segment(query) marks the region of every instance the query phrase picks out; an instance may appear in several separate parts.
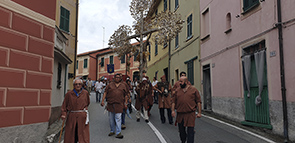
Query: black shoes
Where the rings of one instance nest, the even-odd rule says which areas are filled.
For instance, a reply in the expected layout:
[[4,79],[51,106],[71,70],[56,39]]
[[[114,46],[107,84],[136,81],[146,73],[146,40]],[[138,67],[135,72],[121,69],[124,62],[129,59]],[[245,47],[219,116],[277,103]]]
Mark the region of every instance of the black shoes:
[[116,134],[113,132],[110,132],[108,135],[108,136],[112,136]]
[[140,122],[140,119],[138,117],[137,122]]
[[120,132],[116,137],[116,138],[121,139],[123,138],[123,136]]
[[127,128],[126,127],[123,123],[121,126],[122,131],[123,130]]
[[146,123],[149,123],[149,120],[145,120]]

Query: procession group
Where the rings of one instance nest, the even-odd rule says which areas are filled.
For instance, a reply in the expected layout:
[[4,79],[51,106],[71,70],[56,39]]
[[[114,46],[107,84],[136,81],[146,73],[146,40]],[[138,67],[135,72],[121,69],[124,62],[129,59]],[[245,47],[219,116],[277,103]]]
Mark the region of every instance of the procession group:
[[[166,122],[166,118],[164,114],[166,108],[169,124],[173,124],[173,117],[177,117],[174,123],[178,125],[179,134],[181,142],[186,143],[184,142],[193,143],[194,141],[194,133],[195,119],[201,117],[201,99],[198,91],[188,80],[185,72],[180,72],[180,79],[172,87],[166,79],[165,75],[161,77],[161,81],[157,81],[156,77],[153,78],[153,82],[150,81],[148,76],[146,76],[144,72],[142,80],[134,79],[133,83],[128,77],[125,82],[122,79],[122,75],[118,73],[114,75],[114,77],[111,81],[106,78],[102,78],[96,82],[94,88],[96,92],[96,102],[100,102],[100,105],[108,111],[110,130],[107,136],[114,136],[119,139],[123,138],[121,130],[126,128],[125,123],[125,118],[126,114],[132,111],[131,104],[131,99],[135,98],[136,117],[136,121],[140,123],[140,114],[142,111],[144,121],[148,123],[149,122],[150,110],[154,103],[158,105],[160,115],[160,119],[163,124]],[[90,143],[89,126],[89,119],[88,108],[90,101],[91,82],[87,81],[84,83],[82,79],[78,78],[73,81],[74,89],[66,93],[62,106],[61,118],[66,122],[64,140],[65,143]]]

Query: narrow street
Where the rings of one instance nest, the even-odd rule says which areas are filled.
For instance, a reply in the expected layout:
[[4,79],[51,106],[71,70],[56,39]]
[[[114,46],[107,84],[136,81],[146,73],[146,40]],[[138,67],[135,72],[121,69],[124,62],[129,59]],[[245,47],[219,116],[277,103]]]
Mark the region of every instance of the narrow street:
[[[90,98],[91,102],[89,109],[90,115],[90,143],[107,143],[112,142],[135,143],[161,143],[165,142],[170,143],[179,143],[180,141],[177,126],[171,125],[167,123],[163,124],[160,122],[157,104],[154,105],[151,111],[150,121],[147,125],[141,117],[141,122],[136,122],[135,114],[134,109],[131,115],[132,119],[129,119],[126,115],[126,124],[127,128],[121,132],[125,137],[122,139],[118,139],[113,136],[111,137],[108,136],[109,130],[110,130],[109,125],[107,112],[104,111],[103,107],[100,106],[100,104],[95,102],[95,94],[93,91]],[[207,116],[203,116],[202,118],[196,120],[196,124],[195,128],[196,132],[195,137],[195,142],[204,143],[268,143],[273,141],[255,134],[250,134],[215,120],[214,120]]]

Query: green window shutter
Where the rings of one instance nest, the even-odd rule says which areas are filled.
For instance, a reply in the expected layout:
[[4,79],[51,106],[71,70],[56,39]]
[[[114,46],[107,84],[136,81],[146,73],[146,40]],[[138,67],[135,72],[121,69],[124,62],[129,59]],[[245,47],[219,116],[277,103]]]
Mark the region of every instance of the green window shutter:
[[88,66],[88,59],[84,59],[84,68],[87,68]]
[[113,64],[113,56],[110,56],[110,64]]
[[61,6],[60,12],[61,10],[60,14],[61,12],[60,17],[60,29],[65,30],[63,31],[69,32],[69,23],[70,11],[69,11],[63,7]]
[[76,64],[76,69],[78,69],[78,62],[79,64],[78,60]]
[[121,58],[121,64],[125,63],[125,56],[124,54]]
[[101,67],[104,67],[104,58],[101,58]]

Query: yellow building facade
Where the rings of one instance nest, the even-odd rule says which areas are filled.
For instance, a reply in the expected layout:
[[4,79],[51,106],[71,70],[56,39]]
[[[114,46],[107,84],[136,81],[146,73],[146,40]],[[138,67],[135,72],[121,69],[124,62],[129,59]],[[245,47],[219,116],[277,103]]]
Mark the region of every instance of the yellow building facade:
[[182,26],[183,26],[182,30],[177,37],[163,45],[158,45],[154,40],[150,40],[150,48],[148,47],[149,52],[150,50],[150,59],[148,59],[148,67],[147,74],[150,78],[156,76],[159,81],[161,76],[166,75],[167,78],[172,85],[179,80],[179,75],[182,71],[186,72],[189,80],[198,90],[201,90],[201,76],[200,72],[201,72],[199,59],[200,51],[200,37],[199,4],[199,0],[195,2],[187,1],[182,1],[156,0],[150,12],[153,12],[152,17],[153,17],[158,13],[165,11],[175,12],[181,15],[181,19],[185,21]]
[[65,54],[73,61],[72,63],[68,65],[67,71],[69,74],[68,81],[69,79],[68,85],[69,89],[73,89],[73,80],[75,76],[75,72],[76,68],[75,69],[76,63],[77,45],[77,41],[76,37],[78,32],[77,29],[77,20],[78,18],[77,13],[79,0],[57,0],[56,5],[56,26],[62,31],[64,36],[68,39],[66,44],[66,48],[64,50]]
[[[148,59],[147,70],[147,74],[150,78],[151,81],[153,77],[157,77],[157,81],[158,79],[160,82],[160,77],[164,75],[166,75],[166,77],[168,77],[169,65],[168,66],[169,56],[169,51],[168,44],[164,46],[165,45],[156,44],[158,43],[153,40],[151,40],[149,41],[150,45],[147,50],[150,52],[150,56]],[[151,12],[152,11],[154,11],[154,13],[151,13],[151,14],[153,18],[156,14],[164,11],[164,1],[160,0],[155,0],[154,3],[156,3],[152,8]],[[167,5],[166,5],[167,7],[169,6]]]
[[182,71],[186,72],[189,81],[199,90],[201,90],[201,72],[199,59],[200,57],[200,37],[199,4],[199,0],[193,2],[189,1],[183,1],[179,0],[177,1],[171,1],[171,10],[181,15],[181,19],[184,20],[183,27],[181,31],[176,38],[170,41],[171,46],[170,51],[170,81],[172,84],[179,80],[179,75]]

